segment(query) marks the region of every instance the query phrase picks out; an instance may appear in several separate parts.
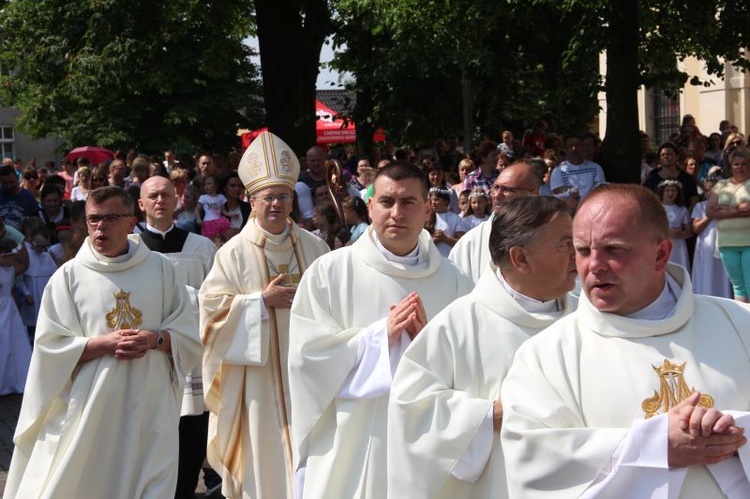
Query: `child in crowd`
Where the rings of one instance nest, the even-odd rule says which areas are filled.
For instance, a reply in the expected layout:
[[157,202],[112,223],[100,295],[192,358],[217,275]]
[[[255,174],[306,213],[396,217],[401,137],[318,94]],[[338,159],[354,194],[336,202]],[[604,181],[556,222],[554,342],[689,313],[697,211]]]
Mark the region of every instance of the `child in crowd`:
[[461,219],[458,215],[449,211],[450,195],[449,190],[433,187],[429,189],[428,201],[432,212],[425,227],[432,235],[433,240],[442,256],[447,257],[451,249],[459,239],[457,232]]
[[203,194],[199,197],[195,212],[196,222],[201,228],[201,234],[206,237],[213,240],[217,236],[231,228],[228,218],[230,215],[223,206],[228,200],[223,194],[218,193],[218,186],[216,178],[211,175],[206,175],[203,180]]
[[[692,212],[692,228],[697,237],[695,247],[691,279],[694,293],[727,298],[731,299],[733,295],[730,282],[716,247],[717,221],[706,216],[707,201],[701,201],[696,204]],[[722,177],[710,175],[703,180],[703,188],[705,192],[710,193],[716,183]]]
[[374,180],[377,170],[374,168],[366,167],[361,169],[360,168],[359,181],[364,187],[360,191],[360,197],[366,202],[368,201],[367,192]]
[[22,247],[9,239],[0,240],[0,321],[3,325],[0,329],[0,396],[16,393],[23,393],[31,355],[31,347],[28,340],[27,332],[12,295],[15,274],[14,255]]
[[331,250],[342,247],[343,245],[339,237],[340,225],[336,209],[330,204],[319,204],[314,206],[313,211],[313,224],[317,228],[311,232],[322,239],[327,243]]
[[66,251],[71,247],[71,243],[73,239],[73,226],[62,223],[55,228],[57,235],[58,243],[50,246],[47,252],[58,267],[63,263]]
[[670,236],[673,246],[669,261],[679,264],[689,271],[690,267],[686,240],[692,236],[692,230],[689,216],[687,210],[683,205],[682,196],[682,186],[680,182],[676,180],[664,180],[658,184],[657,193],[666,211],[669,220]]
[[462,219],[467,215],[470,207],[470,195],[472,191],[471,189],[465,189],[459,194],[457,203],[460,211],[459,215]]
[[346,223],[350,228],[350,237],[347,245],[354,243],[365,231],[369,224],[368,211],[366,203],[361,198],[354,196],[343,199],[342,207]]
[[185,187],[182,198],[182,209],[175,212],[175,225],[180,228],[189,232],[197,232],[197,227],[196,211],[198,196],[198,190],[194,185],[190,184]]
[[26,245],[29,256],[29,267],[22,275],[22,296],[19,302],[19,311],[24,323],[28,330],[29,339],[33,343],[35,329],[43,292],[51,276],[57,269],[57,265],[51,256],[47,251],[50,245],[50,236],[48,226],[42,225],[32,229],[27,240]]
[[459,237],[489,218],[490,214],[489,196],[485,190],[481,188],[476,188],[469,194],[469,205],[457,230]]

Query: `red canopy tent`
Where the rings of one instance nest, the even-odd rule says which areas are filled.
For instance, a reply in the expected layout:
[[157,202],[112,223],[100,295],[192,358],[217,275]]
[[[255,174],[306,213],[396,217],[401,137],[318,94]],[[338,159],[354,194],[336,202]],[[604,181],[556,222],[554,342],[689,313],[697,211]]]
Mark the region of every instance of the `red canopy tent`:
[[[316,115],[317,119],[316,123],[317,145],[323,145],[334,143],[352,143],[356,142],[356,128],[354,123],[346,122],[342,119],[336,118],[337,113],[316,99]],[[268,130],[266,126],[263,128],[246,132],[241,135],[243,149],[246,149],[253,140],[261,133]],[[377,142],[381,142],[385,141],[385,135],[382,129],[377,129],[372,139]]]

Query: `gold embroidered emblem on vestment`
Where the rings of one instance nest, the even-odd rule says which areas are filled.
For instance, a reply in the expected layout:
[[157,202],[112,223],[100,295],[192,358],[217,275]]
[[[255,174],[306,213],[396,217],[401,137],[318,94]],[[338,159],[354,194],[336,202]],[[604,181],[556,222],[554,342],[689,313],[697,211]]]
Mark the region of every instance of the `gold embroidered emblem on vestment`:
[[[683,374],[686,362],[679,365],[671,363],[669,360],[665,359],[662,365],[652,367],[659,377],[659,391],[654,390],[654,396],[645,399],[642,403],[642,408],[645,413],[645,419],[658,415],[660,407],[663,413],[667,412],[673,407],[681,402],[695,392],[695,388],[689,388],[684,379]],[[705,408],[710,408],[714,406],[714,401],[712,397],[705,394],[701,394],[698,405]]]
[[125,329],[136,328],[142,324],[142,312],[131,305],[129,300],[130,294],[122,290],[114,295],[115,299],[115,306],[111,311],[106,314],[107,326],[113,329]]

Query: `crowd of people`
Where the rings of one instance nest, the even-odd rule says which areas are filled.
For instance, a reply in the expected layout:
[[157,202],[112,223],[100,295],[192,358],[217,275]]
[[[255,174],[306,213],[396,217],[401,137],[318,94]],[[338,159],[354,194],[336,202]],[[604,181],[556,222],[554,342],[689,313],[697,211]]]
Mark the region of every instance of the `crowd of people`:
[[[424,150],[382,148],[373,158],[358,157],[353,149],[312,146],[299,158],[282,139],[265,131],[237,159],[204,153],[178,158],[169,150],[162,159],[119,152],[110,163],[93,165],[85,158],[39,168],[6,159],[0,169],[0,318],[9,327],[0,337],[0,395],[25,392],[5,497],[193,497],[201,471],[227,497],[317,498],[452,497],[663,497],[747,497],[750,491],[744,433],[750,406],[741,381],[750,373],[748,333],[750,277],[750,157],[743,135],[728,124],[706,138],[687,114],[679,131],[653,153],[649,137],[642,133],[641,186],[607,184],[595,134],[555,135],[542,119],[519,140],[504,130],[498,143],[486,138],[465,155],[452,136]],[[333,186],[327,172],[334,166],[343,171],[343,188]]]

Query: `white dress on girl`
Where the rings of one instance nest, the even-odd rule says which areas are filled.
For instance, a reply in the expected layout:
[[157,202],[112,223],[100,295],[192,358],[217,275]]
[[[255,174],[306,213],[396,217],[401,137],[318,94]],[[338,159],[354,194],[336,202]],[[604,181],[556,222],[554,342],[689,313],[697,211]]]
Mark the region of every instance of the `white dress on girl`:
[[489,215],[485,215],[484,217],[478,217],[474,215],[468,215],[463,218],[458,228],[458,231],[466,233],[467,232],[483,222],[489,219]]
[[3,324],[0,328],[0,396],[15,393],[23,393],[31,356],[31,348],[27,334],[27,329],[24,325],[12,294],[15,272],[14,266],[0,266],[0,324]]
[[[690,225],[690,219],[686,207],[672,204],[673,205],[663,205],[666,211],[669,223],[669,228],[672,229],[682,228],[686,225]],[[677,238],[670,238],[673,244],[673,248],[670,256],[669,261],[680,265],[684,267],[689,272],[691,268],[689,263],[689,259],[687,245],[685,239]]]
[[[693,260],[692,279],[693,293],[726,298],[732,298],[731,285],[723,264],[716,249],[717,221],[713,218],[697,236]],[[706,217],[707,201],[703,201],[696,204],[692,213],[692,219],[699,220]]]
[[30,244],[26,243],[29,260],[29,267],[22,275],[23,281],[28,292],[33,298],[33,304],[28,304],[24,299],[19,306],[19,312],[26,326],[35,326],[41,302],[42,295],[47,283],[52,275],[57,269],[57,265],[51,255],[46,252],[39,253],[32,248]]
[[[441,230],[446,236],[454,237],[462,220],[457,214],[449,211],[444,212],[446,213],[436,213],[435,230]],[[436,243],[437,248],[442,256],[447,258],[452,248],[450,245],[441,241]]]

